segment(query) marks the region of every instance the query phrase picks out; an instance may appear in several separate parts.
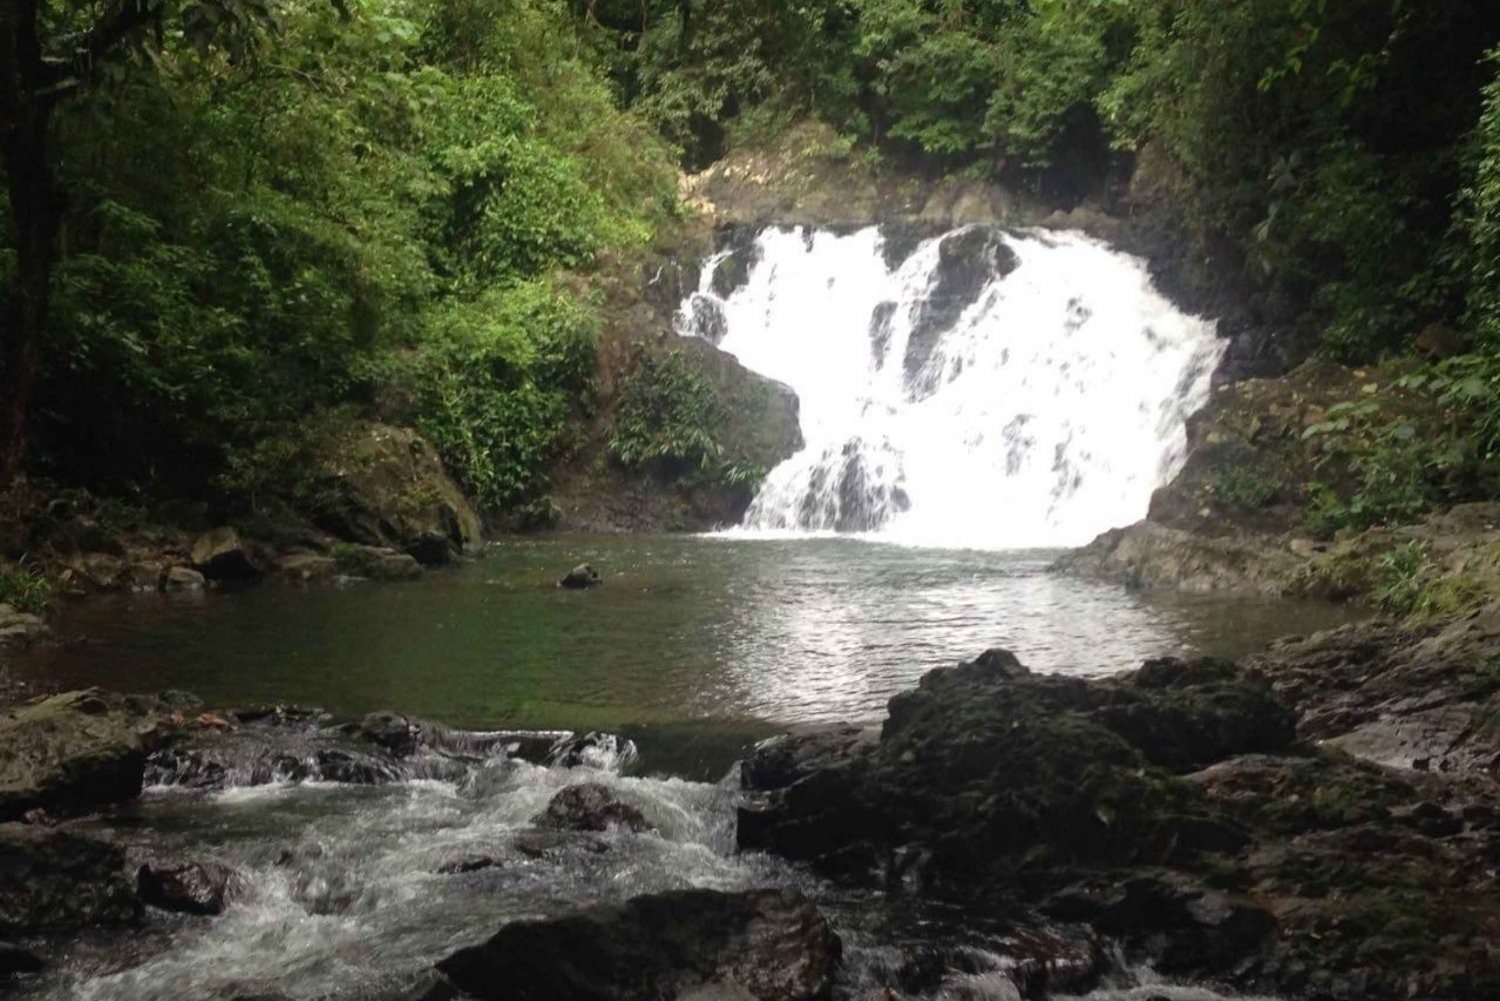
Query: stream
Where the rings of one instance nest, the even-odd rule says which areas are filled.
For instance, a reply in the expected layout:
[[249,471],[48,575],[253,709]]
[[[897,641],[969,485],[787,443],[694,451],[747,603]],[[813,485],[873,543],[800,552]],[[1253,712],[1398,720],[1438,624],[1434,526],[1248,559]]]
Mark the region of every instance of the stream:
[[[544,538],[501,543],[470,562],[410,584],[262,587],[234,595],[143,596],[70,605],[58,627],[69,642],[40,649],[16,667],[25,676],[127,691],[189,690],[217,706],[273,702],[319,705],[341,720],[386,707],[468,728],[606,729],[633,738],[640,756],[600,755],[573,769],[493,756],[453,775],[369,786],[283,781],[208,792],[168,787],[150,788],[136,809],[88,825],[129,848],[132,861],[206,857],[238,872],[232,905],[220,918],[152,914],[144,932],[89,934],[24,997],[107,999],[403,999],[422,995],[434,961],[509,922],[670,888],[799,885],[820,901],[846,939],[845,997],[879,980],[885,949],[864,908],[774,858],[733,854],[733,782],[719,782],[749,742],[793,722],[881,719],[885,700],[930,670],[996,645],[1010,646],[1034,668],[1093,676],[1129,668],[1145,657],[1174,651],[1237,655],[1277,635],[1327,626],[1342,616],[1326,606],[1142,595],[1046,572],[1051,553],[932,550],[846,540],[620,536]],[[529,821],[558,789],[583,780],[604,782],[646,815],[656,832],[565,836],[537,845]],[[606,584],[587,593],[560,590],[554,579],[580,559],[600,567]],[[982,929],[967,929],[977,961],[1004,969],[1005,953]],[[478,857],[495,861],[476,871],[444,874],[442,867]]]

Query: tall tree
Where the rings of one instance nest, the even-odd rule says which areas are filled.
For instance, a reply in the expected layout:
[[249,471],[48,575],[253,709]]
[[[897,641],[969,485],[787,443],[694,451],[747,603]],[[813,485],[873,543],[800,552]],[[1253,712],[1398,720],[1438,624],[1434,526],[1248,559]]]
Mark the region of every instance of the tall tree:
[[22,469],[27,457],[27,419],[42,341],[48,324],[52,275],[58,256],[66,203],[53,148],[55,116],[62,103],[82,99],[99,85],[106,67],[143,44],[159,42],[170,19],[202,50],[219,42],[241,51],[271,16],[270,0],[109,0],[96,5],[48,0],[0,0],[0,159],[5,171],[16,261],[10,287],[0,357],[0,481],[9,484]]

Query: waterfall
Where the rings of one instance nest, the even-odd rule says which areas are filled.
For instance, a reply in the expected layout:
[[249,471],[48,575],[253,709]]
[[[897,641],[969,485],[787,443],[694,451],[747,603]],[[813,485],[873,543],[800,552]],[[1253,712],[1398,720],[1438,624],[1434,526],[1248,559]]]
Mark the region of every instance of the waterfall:
[[677,318],[678,333],[710,339],[751,369],[791,386],[799,396],[805,449],[770,471],[739,531],[860,533],[907,544],[977,548],[1023,548],[1080,545],[1102,531],[1143,518],[1153,491],[1174,476],[1186,456],[1186,418],[1205,402],[1224,346],[1211,321],[1183,314],[1153,288],[1144,262],[1077,233],[966,227],[912,244],[873,227],[848,233],[772,227],[706,261],[698,289],[683,302]]

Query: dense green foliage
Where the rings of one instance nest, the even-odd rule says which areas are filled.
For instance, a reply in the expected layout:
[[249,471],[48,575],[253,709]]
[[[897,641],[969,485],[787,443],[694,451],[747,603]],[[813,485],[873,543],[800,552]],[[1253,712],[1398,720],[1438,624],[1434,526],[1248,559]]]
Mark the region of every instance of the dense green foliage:
[[402,359],[394,383],[402,387],[410,401],[406,409],[418,427],[432,439],[461,483],[483,506],[495,510],[513,509],[537,497],[546,463],[564,449],[568,417],[586,392],[593,367],[593,315],[587,307],[540,280],[446,305],[432,321],[432,334],[415,353]]
[[1416,367],[1392,380],[1389,393],[1336,404],[1327,410],[1325,419],[1303,429],[1302,438],[1322,451],[1311,485],[1306,527],[1315,535],[1327,538],[1340,530],[1414,521],[1432,508],[1479,499],[1495,488],[1491,446],[1484,431],[1490,388],[1481,370],[1488,366],[1481,358],[1467,357]]
[[1245,281],[1263,314],[1299,328],[1331,357],[1357,362],[1407,348],[1425,324],[1494,312],[1500,237],[1500,84],[1489,84],[1489,110],[1480,118],[1483,88],[1498,66],[1483,53],[1500,41],[1500,8],[1483,4],[1417,4],[1402,0],[1030,0],[806,0],[793,4],[733,6],[662,0],[640,4],[633,22],[622,1],[614,18],[595,19],[606,29],[623,91],[696,161],[722,144],[722,134],[781,115],[815,114],[891,156],[920,155],[948,166],[1000,174],[1065,202],[1105,190],[1112,173],[1129,165],[1129,154],[1154,143],[1187,178],[1184,231]]
[[483,501],[500,508],[518,505],[537,493],[570,411],[586,404],[594,321],[588,300],[553,278],[562,269],[589,269],[600,251],[640,247],[675,205],[674,178],[662,144],[616,105],[566,11],[544,0],[371,0],[348,5],[299,0],[277,6],[279,30],[252,53],[234,61],[169,32],[152,51],[152,63],[127,70],[92,100],[67,107],[58,132],[59,161],[70,208],[38,403],[39,461],[59,479],[147,493],[197,491],[233,502],[274,492],[289,458],[313,446],[316,428],[353,414],[414,423],[431,434],[454,471]]
[[[1289,344],[1309,345],[1338,360],[1364,362],[1411,350],[1423,329],[1446,324],[1477,349],[1431,373],[1430,396],[1453,415],[1437,447],[1409,434],[1410,421],[1353,405],[1324,428],[1341,481],[1313,511],[1319,532],[1401,519],[1473,490],[1473,473],[1500,445],[1500,7],[1387,0],[805,0],[711,4],[701,0],[243,0],[265,13],[214,42],[203,21],[241,0],[197,0],[154,7],[172,14],[59,111],[54,146],[67,208],[33,419],[38,466],[59,480],[148,497],[193,494],[229,509],[296,492],[289,479],[340,422],[373,417],[423,429],[465,486],[489,508],[544,517],[546,468],[578,443],[575,418],[590,415],[596,307],[574,274],[644,247],[676,207],[672,155],[693,168],[804,116],[838,128],[837,148],[895,164],[1005,178],[1062,204],[1115,197],[1137,161],[1167,172],[1187,253],[1232,276],[1236,294]],[[607,448],[618,463],[752,483],[761,473],[725,461],[713,395],[678,358],[644,361],[622,381]],[[1291,484],[1227,475],[1216,491],[1246,509],[1274,505]],[[0,278],[17,272],[19,239],[0,242]],[[72,22],[48,24],[65,41]]]
[[707,380],[687,364],[680,351],[659,358],[643,353],[622,382],[609,449],[614,459],[627,466],[660,467],[675,475],[711,470],[724,453],[718,437],[724,422],[724,411]]

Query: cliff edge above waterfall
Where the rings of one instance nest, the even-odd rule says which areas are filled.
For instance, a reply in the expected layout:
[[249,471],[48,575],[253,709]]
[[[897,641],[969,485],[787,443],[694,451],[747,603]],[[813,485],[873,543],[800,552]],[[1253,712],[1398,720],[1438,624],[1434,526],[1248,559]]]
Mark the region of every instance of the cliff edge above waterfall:
[[1290,322],[1292,318],[1254,290],[1235,255],[1215,237],[1187,220],[1185,209],[1192,188],[1182,168],[1157,144],[1148,144],[1119,171],[1080,200],[1044,196],[991,177],[945,172],[929,163],[860,157],[828,125],[806,120],[762,142],[734,149],[715,163],[680,180],[681,196],[697,212],[696,239],[723,228],[755,229],[767,225],[801,225],[843,230],[878,224],[895,242],[910,243],[955,227],[978,224],[1018,229],[1036,227],[1079,231],[1146,260],[1156,285],[1185,312],[1214,317],[1230,344],[1219,376],[1225,380],[1281,374],[1309,355],[1314,345]]

